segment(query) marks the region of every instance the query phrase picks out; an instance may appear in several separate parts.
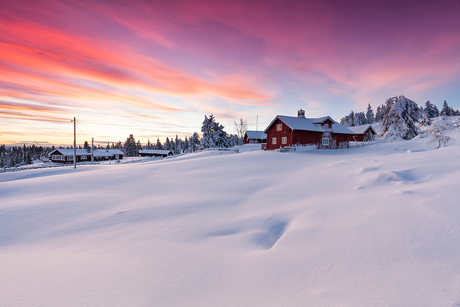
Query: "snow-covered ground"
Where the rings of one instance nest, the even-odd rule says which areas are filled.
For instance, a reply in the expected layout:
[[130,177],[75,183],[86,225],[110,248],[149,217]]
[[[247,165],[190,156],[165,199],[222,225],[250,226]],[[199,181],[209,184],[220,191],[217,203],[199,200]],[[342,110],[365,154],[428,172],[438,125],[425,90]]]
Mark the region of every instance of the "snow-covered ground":
[[285,153],[260,151],[260,145],[242,145],[240,153],[209,151],[149,162],[117,165],[88,165],[71,168],[42,169],[0,174],[0,306],[458,306],[460,302],[460,133],[457,129],[449,135],[458,142],[438,150],[425,137],[412,140],[339,150],[309,150]]

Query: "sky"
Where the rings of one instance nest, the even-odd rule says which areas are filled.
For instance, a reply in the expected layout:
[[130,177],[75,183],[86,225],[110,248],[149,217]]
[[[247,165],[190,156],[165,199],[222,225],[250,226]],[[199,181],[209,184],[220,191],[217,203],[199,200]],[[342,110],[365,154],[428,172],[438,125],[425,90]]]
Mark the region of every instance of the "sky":
[[295,116],[300,108],[306,110],[306,117],[332,116],[337,121],[351,111],[364,111],[369,103],[375,109],[391,97],[402,94],[422,106],[428,99],[440,108],[445,99],[454,110],[460,108],[460,1],[288,1],[175,1],[87,1],[83,0],[57,1],[9,1],[2,0],[0,14],[0,144],[72,145],[73,139],[73,118],[77,117],[77,145],[94,138],[100,145],[124,140],[131,134],[143,143],[177,135],[182,138],[199,132],[205,115],[213,114],[229,133],[233,133],[233,122],[241,118],[247,121],[251,130],[263,130],[277,114]]

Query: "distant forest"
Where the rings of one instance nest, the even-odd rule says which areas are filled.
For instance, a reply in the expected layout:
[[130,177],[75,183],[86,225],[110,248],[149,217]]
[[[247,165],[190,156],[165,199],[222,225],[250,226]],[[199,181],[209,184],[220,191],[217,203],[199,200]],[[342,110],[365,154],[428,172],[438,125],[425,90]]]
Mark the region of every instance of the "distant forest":
[[[245,131],[240,136],[226,133],[222,125],[217,122],[215,117],[211,114],[208,118],[206,115],[201,128],[202,135],[195,131],[191,137],[180,138],[176,135],[175,139],[167,137],[164,143],[161,143],[159,137],[155,143],[148,141],[144,144],[134,138],[133,134],[129,135],[125,142],[109,143],[104,147],[100,144],[94,147],[95,150],[106,149],[119,149],[127,156],[135,157],[139,155],[139,150],[170,150],[175,154],[189,153],[208,148],[227,148],[242,144]],[[35,161],[47,161],[49,155],[55,148],[54,146],[50,147],[36,146],[12,146],[0,145],[0,168],[9,168],[32,164]],[[90,152],[91,146],[86,140],[83,145],[78,146],[78,149],[86,149]],[[74,146],[62,147],[56,148],[66,148],[70,149]]]
[[[347,127],[358,126],[380,122],[381,122],[390,115],[393,106],[395,102],[404,98],[404,94],[400,96],[387,99],[385,103],[377,107],[375,114],[370,104],[369,103],[366,112],[357,112],[351,111],[350,114],[341,119],[340,124]],[[419,107],[416,103],[412,101],[415,105],[414,111],[417,112],[417,120],[422,118],[424,113],[428,119],[440,116],[460,116],[460,110],[455,110],[449,106],[447,102],[444,100],[443,106],[441,111],[438,110],[437,106],[433,104],[429,101],[425,102],[425,107]],[[405,100],[410,101],[406,97]]]
[[[387,99],[385,103],[378,107],[375,116],[370,103],[366,112],[352,112],[341,119],[340,123],[345,126],[349,127],[377,123],[381,123],[380,133],[380,137],[393,140],[401,139],[408,140],[413,138],[419,134],[419,128],[423,126],[430,126],[433,118],[439,117],[456,116],[460,116],[460,111],[452,109],[445,100],[440,112],[437,107],[429,101],[425,102],[425,107],[420,107],[413,101],[407,98],[403,95]],[[449,139],[442,131],[441,127],[432,127],[431,132],[438,139],[443,142]]]

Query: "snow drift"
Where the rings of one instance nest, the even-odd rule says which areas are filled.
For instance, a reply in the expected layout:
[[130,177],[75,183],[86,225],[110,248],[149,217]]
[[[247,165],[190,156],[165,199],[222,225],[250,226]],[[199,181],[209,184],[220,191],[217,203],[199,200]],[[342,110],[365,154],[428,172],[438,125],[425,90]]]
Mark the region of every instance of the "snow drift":
[[[315,150],[285,153],[259,151],[257,145],[243,145],[239,153],[214,151],[194,153],[171,159],[131,165],[105,165],[39,170],[0,174],[0,306],[353,306],[454,306],[460,303],[460,214],[458,180],[460,173],[460,147],[456,145],[434,150],[424,138],[417,137],[412,140],[339,150]],[[458,130],[451,135],[458,139]]]

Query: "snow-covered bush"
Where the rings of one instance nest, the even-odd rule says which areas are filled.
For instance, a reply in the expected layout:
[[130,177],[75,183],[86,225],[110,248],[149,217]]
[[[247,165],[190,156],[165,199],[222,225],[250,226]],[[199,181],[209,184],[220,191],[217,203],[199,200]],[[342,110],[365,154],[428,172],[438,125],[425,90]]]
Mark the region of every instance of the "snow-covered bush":
[[431,125],[431,121],[429,117],[426,113],[423,113],[421,117],[420,124],[420,126],[427,126]]
[[447,146],[450,142],[454,141],[454,139],[445,134],[446,130],[446,126],[442,125],[432,125],[428,130],[428,134],[431,135],[431,139],[428,144],[437,144],[437,150],[438,148]]
[[437,148],[444,147],[456,140],[446,134],[460,128],[460,117],[445,117],[437,117],[432,120],[430,126],[422,126],[420,123],[420,138],[429,138],[428,144],[433,144],[437,145]]

